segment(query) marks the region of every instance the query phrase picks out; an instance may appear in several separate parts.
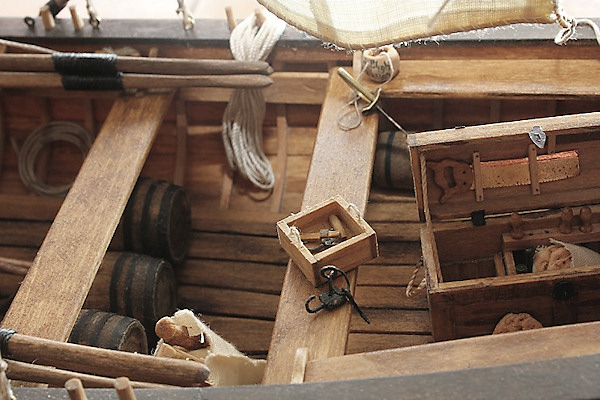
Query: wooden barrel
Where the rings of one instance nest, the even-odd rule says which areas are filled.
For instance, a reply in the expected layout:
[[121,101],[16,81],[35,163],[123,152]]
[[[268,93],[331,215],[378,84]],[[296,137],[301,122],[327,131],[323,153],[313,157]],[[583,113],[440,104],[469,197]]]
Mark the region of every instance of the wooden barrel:
[[125,250],[146,254],[154,257],[165,258],[174,265],[180,264],[184,259],[188,249],[191,230],[191,214],[189,202],[185,190],[180,186],[174,185],[164,181],[147,178],[139,178],[136,184],[122,216],[123,243]]
[[84,307],[107,311],[135,318],[140,321],[147,331],[148,338],[151,339],[154,331],[154,323],[164,316],[172,315],[176,309],[176,282],[173,269],[167,261],[149,256],[129,252],[119,253],[108,252],[105,256],[86,299]]
[[82,309],[72,330],[68,342],[73,343],[108,349],[139,353],[144,354],[148,354],[148,345],[145,330],[141,323],[136,319],[107,312],[95,310]]
[[373,171],[373,181],[377,186],[390,189],[409,190],[414,190],[411,165],[406,136],[403,132],[397,131],[384,131],[379,133],[376,148]]

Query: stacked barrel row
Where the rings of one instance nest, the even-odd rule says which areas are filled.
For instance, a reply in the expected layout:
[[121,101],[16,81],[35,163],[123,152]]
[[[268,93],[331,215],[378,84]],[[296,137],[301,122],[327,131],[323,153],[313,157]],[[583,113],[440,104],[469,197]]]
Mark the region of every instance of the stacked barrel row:
[[125,252],[107,252],[98,271],[82,310],[72,331],[69,341],[93,346],[145,353],[156,344],[155,322],[162,317],[173,314],[176,309],[176,283],[174,269],[183,262],[188,249],[191,230],[191,213],[187,196],[183,188],[164,181],[140,177],[131,195],[114,238],[112,247],[123,248]]

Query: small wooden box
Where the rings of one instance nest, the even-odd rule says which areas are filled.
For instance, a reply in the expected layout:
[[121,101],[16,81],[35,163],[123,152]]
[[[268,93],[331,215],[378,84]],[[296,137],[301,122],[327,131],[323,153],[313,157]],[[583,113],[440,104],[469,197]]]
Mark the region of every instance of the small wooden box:
[[[378,256],[378,249],[376,233],[363,219],[356,208],[351,205],[339,196],[335,196],[329,200],[281,220],[277,224],[277,230],[280,244],[313,285],[318,286],[326,281],[320,275],[320,269],[327,265],[333,265],[346,272]],[[298,234],[318,232],[332,228],[329,219],[330,214],[338,217],[347,235],[345,239],[336,244],[321,251],[310,252],[307,244],[303,243]],[[317,241],[312,247],[319,246]]]
[[[524,249],[549,244],[549,238],[575,244],[585,244],[597,251],[600,246],[600,207],[592,204],[600,202],[600,112],[575,115],[518,121],[413,134],[408,136],[418,207],[423,225],[421,229],[421,244],[426,273],[428,297],[434,340],[443,340],[491,334],[495,326],[505,314],[527,312],[546,326],[600,320],[600,265],[531,273],[516,273],[514,258]],[[574,214],[571,234],[560,233],[561,209],[570,206]],[[580,208],[588,204],[592,210],[592,232],[581,233]],[[536,148],[529,134],[534,126],[541,127],[547,136],[544,148]],[[512,235],[517,231],[522,231],[523,237],[515,239]],[[519,214],[516,222],[512,216],[515,211]]]

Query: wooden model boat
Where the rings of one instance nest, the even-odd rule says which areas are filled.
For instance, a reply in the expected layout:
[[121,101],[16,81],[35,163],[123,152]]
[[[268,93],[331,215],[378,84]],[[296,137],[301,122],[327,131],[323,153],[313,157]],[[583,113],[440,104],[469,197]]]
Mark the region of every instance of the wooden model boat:
[[[580,323],[525,332],[434,343],[427,296],[405,297],[406,286],[421,255],[420,220],[413,189],[372,186],[372,167],[375,158],[385,156],[387,143],[378,140],[378,131],[391,131],[391,124],[374,112],[366,115],[360,128],[343,133],[337,123],[339,109],[347,103],[350,90],[335,72],[340,65],[352,71],[352,55],[323,48],[320,42],[288,27],[270,58],[273,84],[264,89],[267,111],[264,126],[264,149],[274,167],[276,179],[272,192],[257,190],[228,168],[221,138],[221,118],[232,89],[207,87],[184,87],[171,91],[104,92],[68,91],[60,88],[18,87],[0,75],[0,122],[2,165],[0,188],[0,256],[34,263],[25,282],[22,273],[0,273],[0,294],[5,303],[3,328],[60,342],[67,339],[104,254],[123,250],[122,228],[116,227],[139,174],[184,186],[191,208],[191,237],[186,258],[175,268],[177,307],[192,309],[226,340],[251,357],[268,359],[262,386],[135,390],[137,398],[260,397],[439,398],[479,397],[578,398],[599,397],[600,347],[596,341],[600,322]],[[458,127],[600,111],[600,49],[590,35],[560,47],[551,42],[553,29],[520,26],[514,30],[493,32],[482,38],[472,35],[402,48],[400,74],[382,89],[385,109],[411,133]],[[354,204],[377,234],[380,257],[347,273],[355,299],[372,323],[367,324],[348,306],[309,315],[303,306],[308,297],[320,293],[289,260],[277,237],[275,222],[337,195]],[[0,18],[0,38],[35,44],[65,52],[95,52],[104,48],[132,47],[143,56],[194,59],[231,59],[225,21],[205,21],[191,33],[182,30],[179,21],[159,21],[136,36],[138,21],[105,21],[101,31],[87,29],[73,34],[70,23],[60,20],[54,30],[30,29],[19,19]],[[34,173],[52,186],[77,180],[67,198],[35,195],[19,179],[17,152],[33,129],[53,121],[71,121],[84,127],[97,138],[84,166],[78,148],[59,142],[41,152]],[[64,389],[14,388],[18,398],[67,397]],[[87,390],[89,398],[108,396],[109,389]],[[110,135],[125,126],[126,134]]]

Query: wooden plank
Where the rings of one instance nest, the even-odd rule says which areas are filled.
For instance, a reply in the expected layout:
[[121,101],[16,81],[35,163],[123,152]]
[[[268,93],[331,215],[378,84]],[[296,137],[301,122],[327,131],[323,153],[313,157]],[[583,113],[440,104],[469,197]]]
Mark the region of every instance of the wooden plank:
[[80,170],[79,174],[56,217],[31,267],[2,323],[3,328],[14,329],[21,333],[61,341],[66,341],[73,326],[121,216],[123,210],[146,158],[163,116],[172,98],[170,93],[118,98]]
[[225,288],[252,291],[264,293],[276,294],[280,293],[285,271],[285,263],[277,264],[259,263],[244,261],[225,261],[217,259],[191,259],[187,258],[183,265],[178,267],[175,272],[178,283],[184,285],[198,285],[209,286],[215,288]]
[[269,348],[269,344],[274,323],[273,321],[245,318],[207,315],[203,315],[199,318],[210,324],[211,329],[236,346],[237,349],[245,353],[253,353],[266,352]]
[[422,334],[431,334],[431,324],[428,310],[381,309],[370,309],[363,310],[372,323],[368,324],[355,312],[353,312],[350,327],[350,332],[375,333],[399,333]]
[[[410,298],[406,297],[406,286],[357,286],[354,297],[361,308],[375,308],[398,309],[415,309],[428,310],[427,299],[425,295],[417,296]],[[359,270],[359,283],[361,273]],[[417,287],[419,280],[416,280]]]
[[571,325],[519,332],[443,342],[408,348],[343,356],[326,359],[309,361],[305,377],[306,382],[342,380],[429,373],[501,365],[531,361],[596,354],[600,354],[600,344],[591,338],[596,336],[600,325],[600,321],[591,323]]
[[180,306],[193,309],[197,312],[204,314],[245,317],[274,320],[279,299],[278,295],[221,288],[215,288],[186,285],[179,285],[177,289],[177,296]]
[[[437,60],[433,62],[426,60],[404,60],[397,76],[383,88],[382,97],[473,97],[498,98],[531,96],[539,98],[571,98],[575,96],[598,96],[600,89],[596,77],[600,72],[600,60],[551,60],[531,59],[495,60],[463,60]],[[570,81],[569,85],[563,84]]]
[[[347,103],[350,90],[336,74],[332,73],[318,128],[318,132],[302,205],[303,209],[324,201],[336,194],[357,206],[360,211],[364,212],[368,196],[376,141],[378,116],[375,114],[365,117],[362,125],[351,131],[342,131],[337,124],[337,116],[340,109]],[[267,384],[286,383],[291,381],[292,363],[297,347],[308,347],[309,360],[331,357],[345,352],[351,309],[348,305],[335,310],[313,314],[307,313],[302,306],[308,297],[319,292],[310,283],[294,263],[290,261],[285,277],[263,382]],[[353,286],[356,274],[355,270],[348,274]]]
[[[263,90],[266,103],[299,104],[322,104],[325,97],[325,92],[327,85],[328,74],[323,72],[276,72],[270,75],[273,80],[273,84]],[[193,101],[228,102],[232,89],[212,88],[186,88],[179,91],[179,96],[183,99],[189,101]]]
[[423,334],[387,333],[357,333],[350,333],[348,340],[348,345],[346,354],[362,353],[389,349],[413,346],[425,344],[433,342],[433,339],[431,335]]

